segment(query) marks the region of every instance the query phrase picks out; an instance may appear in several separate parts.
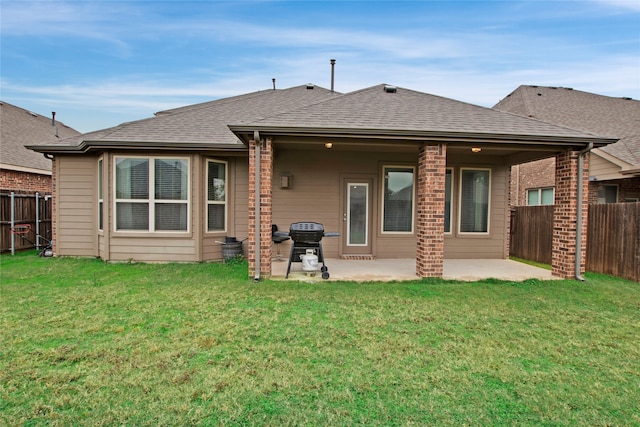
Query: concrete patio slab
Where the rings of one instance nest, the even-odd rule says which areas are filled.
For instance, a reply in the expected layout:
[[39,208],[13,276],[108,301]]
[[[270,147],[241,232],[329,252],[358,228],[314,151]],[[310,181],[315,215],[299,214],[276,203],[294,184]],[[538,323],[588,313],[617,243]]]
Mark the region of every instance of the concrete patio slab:
[[[443,278],[448,280],[473,281],[491,278],[512,281],[521,281],[529,279],[552,280],[558,278],[551,276],[551,271],[511,260],[485,259],[474,260],[468,259],[456,259],[454,260],[445,260]],[[417,280],[415,259],[394,259],[358,260],[325,259],[330,275],[329,281],[355,281],[359,282],[372,281],[396,281]],[[295,280],[313,282],[322,282],[321,273],[311,276],[302,271],[301,263],[293,263],[289,276],[289,280]],[[283,261],[273,261],[272,268],[272,278],[276,280],[284,280],[287,268],[287,260]]]

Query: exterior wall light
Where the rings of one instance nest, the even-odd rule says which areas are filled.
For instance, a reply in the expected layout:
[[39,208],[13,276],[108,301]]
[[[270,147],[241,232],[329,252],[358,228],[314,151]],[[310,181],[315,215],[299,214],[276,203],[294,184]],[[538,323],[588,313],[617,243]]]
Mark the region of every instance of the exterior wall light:
[[472,147],[471,150],[473,153],[478,153],[482,151],[483,150],[479,147]]
[[325,148],[330,149],[333,147],[333,143],[329,142],[328,142],[326,143],[325,144]]

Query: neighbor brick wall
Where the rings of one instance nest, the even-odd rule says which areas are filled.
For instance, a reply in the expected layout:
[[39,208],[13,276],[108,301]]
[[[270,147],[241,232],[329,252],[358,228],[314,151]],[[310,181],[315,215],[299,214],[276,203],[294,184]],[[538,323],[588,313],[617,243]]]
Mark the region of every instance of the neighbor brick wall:
[[601,185],[618,185],[618,203],[624,202],[626,198],[640,198],[640,177],[634,177],[625,179],[591,182],[589,184],[589,204],[598,204],[598,187]]
[[420,277],[442,277],[443,273],[444,247],[444,217],[445,195],[446,155],[446,145],[425,145],[420,148],[418,164],[416,233],[417,240],[416,261],[416,274]]
[[267,139],[262,142],[260,153],[261,171],[260,177],[261,181],[260,189],[256,189],[256,146],[254,141],[250,141],[249,148],[249,200],[248,204],[249,214],[248,240],[249,276],[254,278],[256,270],[256,252],[255,199],[256,191],[259,191],[260,197],[261,220],[260,229],[260,276],[267,278],[271,276],[272,242],[271,238],[272,210],[273,153],[271,138]]
[[527,205],[527,189],[554,187],[555,183],[555,158],[550,158],[521,164],[513,166],[511,172],[511,180],[510,184],[511,192],[511,206],[522,206]]
[[8,192],[33,193],[51,194],[52,188],[52,177],[48,175],[2,169],[0,172],[0,190]]
[[[571,278],[575,276],[575,262],[576,256],[580,256],[580,273],[584,274],[586,258],[588,198],[584,196],[582,207],[582,228],[581,253],[576,255],[577,217],[577,185],[578,179],[577,174],[578,152],[568,149],[557,155],[556,160],[556,166],[555,201],[552,252],[552,274],[564,278]],[[586,191],[588,184],[588,157],[584,158],[583,187]]]

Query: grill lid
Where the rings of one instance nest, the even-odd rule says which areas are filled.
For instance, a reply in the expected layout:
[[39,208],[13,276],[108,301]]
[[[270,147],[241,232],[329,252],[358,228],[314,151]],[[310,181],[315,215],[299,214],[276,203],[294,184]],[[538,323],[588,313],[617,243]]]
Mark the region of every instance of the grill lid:
[[307,242],[314,243],[319,242],[322,238],[324,234],[324,228],[322,224],[313,222],[299,222],[297,223],[292,223],[290,227],[290,232],[289,234],[292,240],[296,242]]

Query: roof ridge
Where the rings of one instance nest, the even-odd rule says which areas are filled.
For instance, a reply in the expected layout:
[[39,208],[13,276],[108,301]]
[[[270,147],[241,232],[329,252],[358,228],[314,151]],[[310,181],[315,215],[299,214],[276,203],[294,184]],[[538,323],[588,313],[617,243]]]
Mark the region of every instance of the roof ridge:
[[[172,109],[159,111],[153,114],[156,117],[177,113],[181,113],[184,111],[193,111],[209,107],[214,104],[220,105],[220,103],[233,102],[240,100],[244,100],[275,93],[283,93],[308,86],[308,83],[282,89],[264,89],[244,94],[240,94],[211,100],[200,103],[179,107]],[[314,88],[319,88],[326,91],[330,90],[313,84]]]

